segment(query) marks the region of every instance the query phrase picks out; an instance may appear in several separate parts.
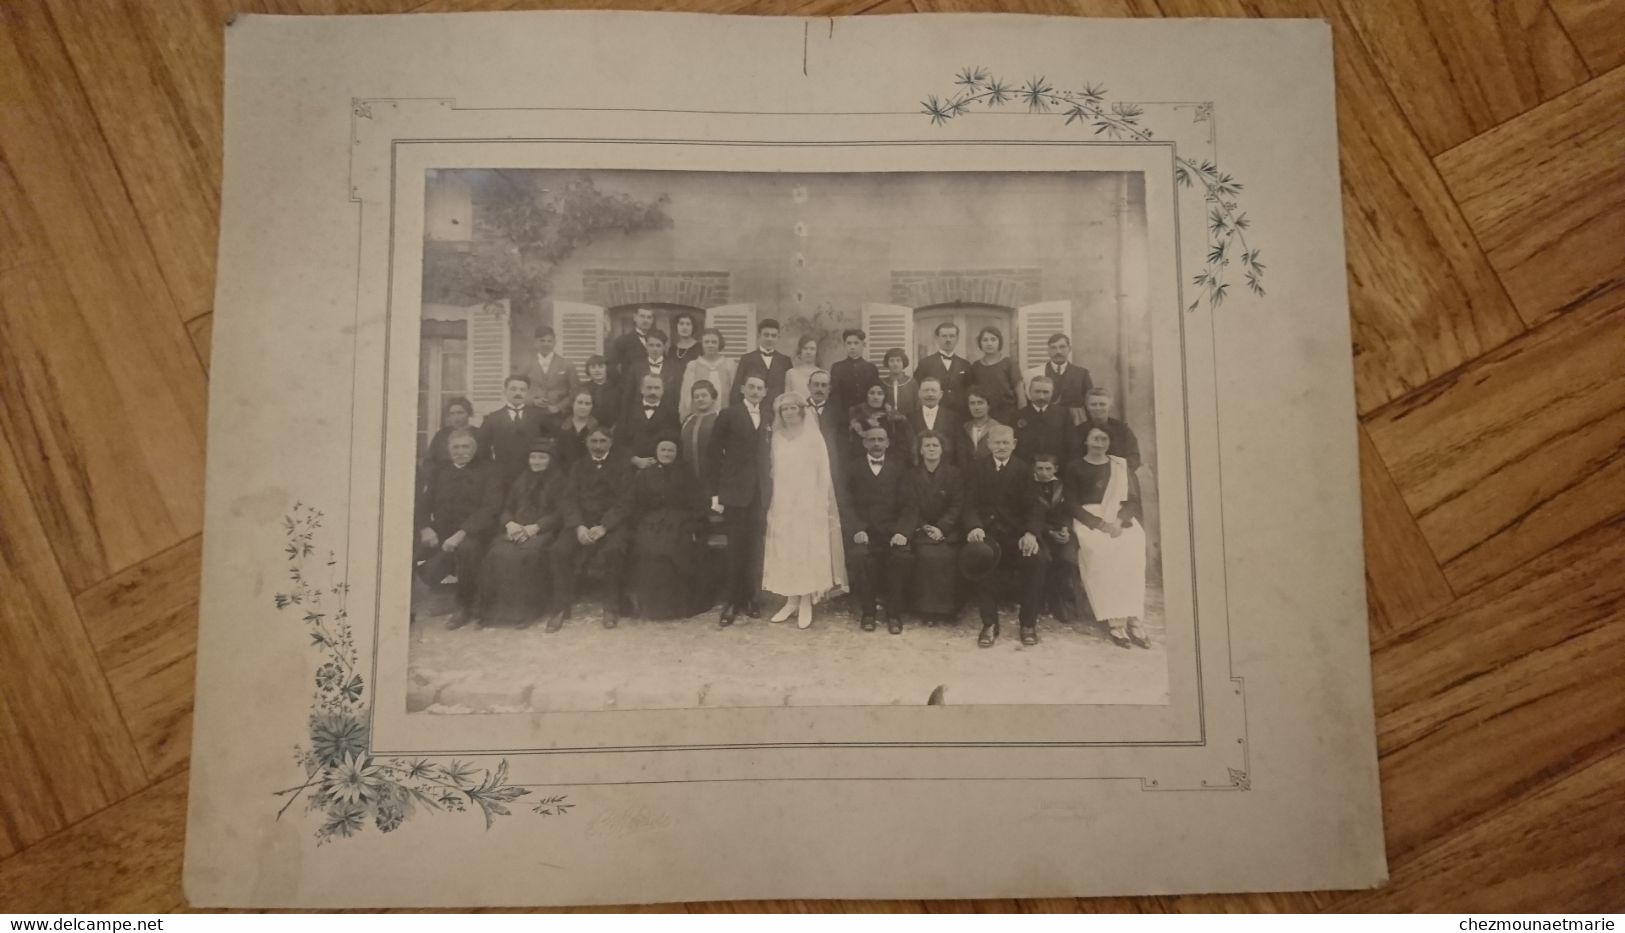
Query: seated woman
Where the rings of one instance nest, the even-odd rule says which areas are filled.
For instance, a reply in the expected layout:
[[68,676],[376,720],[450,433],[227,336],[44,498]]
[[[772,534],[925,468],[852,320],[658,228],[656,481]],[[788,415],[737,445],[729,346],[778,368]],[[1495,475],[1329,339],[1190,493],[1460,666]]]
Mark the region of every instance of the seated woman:
[[989,431],[995,427],[1002,426],[1000,422],[991,417],[991,404],[987,391],[972,385],[966,392],[967,407],[969,415],[963,426],[966,437],[959,447],[961,454],[961,467],[967,467],[978,458],[989,453],[988,438]]
[[918,507],[919,523],[911,538],[915,558],[910,600],[914,610],[930,625],[951,619],[959,610],[957,561],[963,537],[962,514],[964,499],[963,475],[957,466],[944,462],[944,439],[934,431],[925,431],[919,435],[917,450],[919,465],[911,468],[906,487]]
[[906,452],[914,449],[912,433],[905,413],[900,412],[889,404],[886,386],[877,381],[866,387],[864,400],[849,410],[849,429],[844,438],[845,448],[842,453],[843,459],[853,459],[863,451],[862,436],[864,429],[877,426],[887,430],[890,449],[906,456]]
[[586,437],[600,423],[595,415],[596,407],[596,394],[586,387],[580,387],[575,392],[571,401],[570,410],[561,417],[556,430],[559,441],[557,452],[562,470],[568,470],[569,465],[586,456]]
[[511,625],[523,630],[544,616],[548,598],[546,575],[548,548],[561,524],[561,504],[563,484],[560,471],[553,468],[555,440],[546,436],[532,442],[528,458],[528,469],[516,479],[506,494],[496,536],[484,559],[479,579],[479,624]]
[[1108,454],[1112,438],[1104,426],[1091,425],[1084,436],[1085,455],[1067,466],[1063,485],[1065,499],[1072,508],[1082,584],[1096,618],[1107,623],[1112,641],[1121,647],[1150,647],[1149,637],[1140,624],[1145,602],[1146,540],[1142,525],[1142,508],[1139,484],[1124,458]]
[[678,440],[664,437],[655,444],[655,464],[632,476],[631,493],[632,540],[630,585],[637,613],[644,618],[659,619],[684,618],[706,608],[696,604],[695,588],[691,584],[698,571],[696,564],[704,549],[696,540],[703,523],[705,501],[697,484],[678,460]]

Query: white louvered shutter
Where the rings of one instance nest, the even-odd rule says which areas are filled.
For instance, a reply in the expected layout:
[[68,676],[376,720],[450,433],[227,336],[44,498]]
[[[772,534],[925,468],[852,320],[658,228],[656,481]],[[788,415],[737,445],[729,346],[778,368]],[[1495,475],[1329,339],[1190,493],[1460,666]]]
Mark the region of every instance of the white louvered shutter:
[[478,416],[504,405],[503,384],[512,370],[509,302],[502,300],[471,306],[468,310],[469,332],[469,397]]
[[1016,310],[1016,324],[1019,335],[1019,354],[1018,363],[1025,378],[1029,378],[1035,368],[1042,367],[1048,359],[1048,341],[1055,333],[1062,333],[1072,340],[1072,306],[1069,300],[1043,302],[1021,307]]
[[756,348],[757,307],[749,303],[717,306],[706,310],[706,326],[717,330],[724,336],[725,348],[722,355],[735,361],[744,353]]
[[908,352],[912,364],[914,355],[912,327],[913,309],[907,306],[875,303],[865,303],[862,309],[862,329],[867,333],[867,359],[884,371],[883,361],[885,353],[890,349],[901,348]]
[[603,354],[607,319],[605,309],[599,306],[559,300],[553,300],[552,305],[553,326],[557,337],[556,352],[575,365],[577,382],[587,382],[586,361],[591,356]]

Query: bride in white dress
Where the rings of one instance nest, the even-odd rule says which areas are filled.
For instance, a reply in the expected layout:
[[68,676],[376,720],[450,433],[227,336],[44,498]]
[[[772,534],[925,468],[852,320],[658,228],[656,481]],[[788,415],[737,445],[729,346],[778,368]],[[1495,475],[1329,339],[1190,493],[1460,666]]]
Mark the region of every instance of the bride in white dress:
[[812,622],[813,603],[832,591],[843,590],[847,584],[839,516],[824,437],[816,424],[806,419],[806,400],[799,393],[785,392],[776,399],[770,445],[771,492],[766,517],[766,535],[763,554],[763,589],[788,597],[786,602],[770,621],[783,622],[796,614],[798,628],[806,629]]

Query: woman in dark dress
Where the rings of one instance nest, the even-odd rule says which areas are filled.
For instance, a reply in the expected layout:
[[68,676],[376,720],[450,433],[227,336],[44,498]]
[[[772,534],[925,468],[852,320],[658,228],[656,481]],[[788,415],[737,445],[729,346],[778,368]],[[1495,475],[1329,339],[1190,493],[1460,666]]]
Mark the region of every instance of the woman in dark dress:
[[568,470],[569,466],[586,455],[586,437],[598,424],[595,414],[596,404],[594,393],[585,387],[579,387],[571,399],[570,411],[561,417],[557,429],[559,444],[557,452],[562,470]]
[[[446,400],[442,421],[442,426],[429,442],[425,451],[423,465],[427,476],[427,468],[435,468],[451,462],[447,441],[451,432],[458,429],[470,427],[473,407],[468,399],[461,397],[454,397]],[[478,432],[476,432],[477,445],[474,457],[476,463],[489,456],[483,445],[478,443]]]
[[594,416],[600,424],[608,428],[612,428],[616,419],[616,404],[619,400],[616,384],[608,378],[608,362],[602,355],[593,355],[587,359],[584,365],[588,380],[580,385],[582,389],[591,392],[594,402]]
[[499,520],[499,531],[483,561],[479,583],[479,610],[476,621],[480,625],[506,625],[527,628],[545,614],[548,594],[546,574],[548,550],[561,523],[563,483],[559,471],[553,468],[555,439],[543,436],[532,443],[526,472],[520,475],[508,491]]
[[963,475],[959,468],[944,461],[945,440],[933,430],[919,434],[917,452],[921,463],[912,468],[908,478],[908,492],[917,504],[920,523],[910,539],[915,556],[911,602],[914,610],[930,625],[953,618],[959,610],[957,560],[963,535],[961,516],[964,499]]
[[888,403],[886,386],[877,381],[866,387],[864,401],[852,407],[849,412],[849,430],[845,436],[843,459],[852,459],[862,451],[862,432],[869,427],[878,426],[886,430],[889,438],[889,448],[900,452],[914,449],[912,431],[905,414],[894,409]]
[[700,611],[691,582],[697,574],[696,558],[703,550],[696,538],[702,524],[704,502],[696,482],[678,462],[678,440],[666,437],[655,445],[655,464],[634,474],[631,493],[633,532],[630,560],[632,593],[640,617],[655,619],[683,618]]
[[987,326],[978,333],[977,344],[983,356],[970,364],[971,386],[980,390],[989,403],[991,417],[1002,424],[1013,424],[1015,413],[1026,403],[1021,376],[1013,359],[1004,354],[1004,336],[997,327]]
[[695,315],[691,312],[683,311],[676,314],[672,319],[673,342],[667,351],[667,358],[677,364],[680,369],[686,369],[688,363],[699,357],[703,351],[697,335],[699,330]]

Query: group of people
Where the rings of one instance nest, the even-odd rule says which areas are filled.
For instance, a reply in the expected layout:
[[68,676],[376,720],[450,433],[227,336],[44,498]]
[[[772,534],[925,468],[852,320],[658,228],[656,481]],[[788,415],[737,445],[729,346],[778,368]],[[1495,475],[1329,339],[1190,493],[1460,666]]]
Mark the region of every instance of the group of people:
[[758,323],[758,348],[730,359],[722,333],[676,317],[676,341],[654,326],[652,310],[638,309],[632,330],[585,364],[586,381],[556,353],[552,330],[539,331],[533,360],[506,381],[504,407],[486,414],[476,430],[468,401],[454,398],[419,467],[415,564],[419,578],[431,585],[455,575],[457,607],[447,626],[537,624],[552,633],[568,622],[583,580],[596,577],[606,588],[604,625],[613,629],[624,614],[682,619],[721,605],[720,626],[760,616],[759,592],[785,597],[770,621],[809,627],[817,603],[849,589],[863,629],[901,633],[906,612],[933,624],[954,617],[967,597],[979,607],[982,647],[998,640],[1000,590],[1014,586],[1022,643],[1037,644],[1037,617],[1047,609],[1063,622],[1096,623],[1122,648],[1151,646],[1144,625],[1146,553],[1136,435],[1112,410],[1112,395],[1073,362],[1066,334],[1048,339],[1049,362],[1023,375],[1004,351],[1004,337],[994,326],[978,333],[979,360],[957,356],[958,328],[945,322],[934,332],[938,350],[913,366],[902,348],[885,352],[882,371],[867,359],[867,335],[856,328],[843,332],[844,358],[821,368],[815,338],[801,338],[794,359],[776,350],[781,328],[770,318]]

